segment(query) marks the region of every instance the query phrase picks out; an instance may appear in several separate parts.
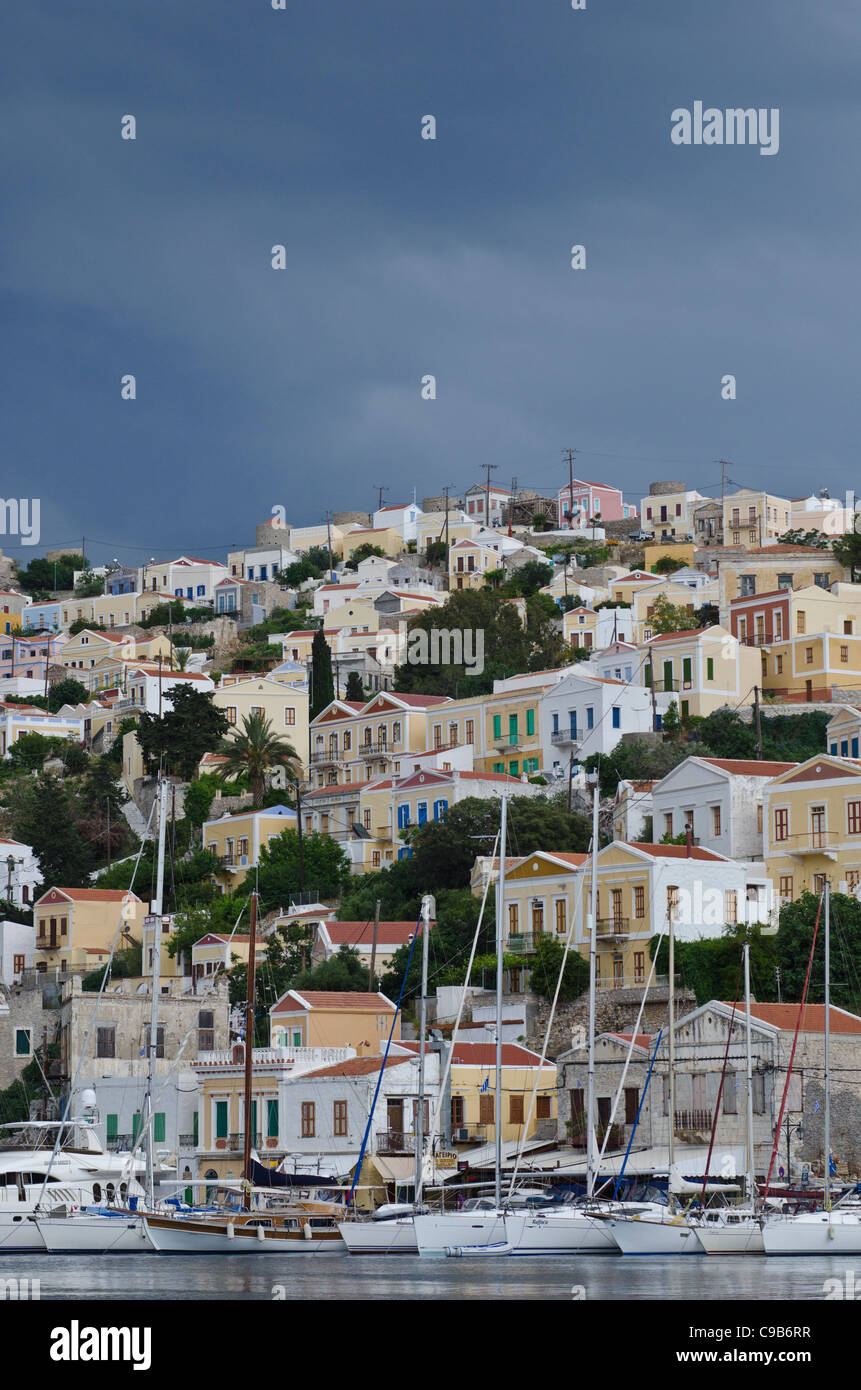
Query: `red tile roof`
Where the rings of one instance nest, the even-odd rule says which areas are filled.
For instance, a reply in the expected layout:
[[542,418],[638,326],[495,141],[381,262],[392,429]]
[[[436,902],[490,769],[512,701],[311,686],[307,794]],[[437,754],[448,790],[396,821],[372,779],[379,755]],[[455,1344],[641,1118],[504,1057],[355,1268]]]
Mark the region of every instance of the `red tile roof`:
[[[372,943],[374,934],[374,925],[372,921],[327,921],[320,924],[325,929],[332,943],[353,945]],[[406,944],[416,934],[417,926],[416,921],[380,921],[377,930],[377,945],[391,944],[398,945]]]
[[273,1008],[274,1013],[293,1013],[301,1011],[306,1006],[312,1009],[332,1009],[365,1010],[374,1012],[387,1011],[394,1011],[395,1007],[384,995],[378,992],[374,993],[347,991],[297,991],[288,992]]
[[[459,1042],[454,1043],[453,1063],[467,1066],[494,1067],[496,1060],[496,1043]],[[508,1044],[504,1043],[502,1047],[502,1066],[538,1067],[540,1063],[540,1055],[516,1044]],[[418,1042],[403,1040],[397,1045],[418,1052]],[[553,1068],[556,1063],[546,1060],[544,1066]]]
[[635,1046],[648,1050],[651,1044],[651,1036],[647,1034],[615,1033],[610,1033],[609,1036],[629,1044],[633,1035]]
[[670,641],[678,639],[684,639],[700,635],[710,629],[707,627],[703,627],[696,629],[688,629],[654,636],[651,640],[654,644],[665,641]]
[[[794,1031],[798,1021],[799,1003],[765,1004],[751,1002],[751,1016],[786,1031]],[[831,1005],[830,1014],[830,1028],[832,1032],[855,1035],[861,1035],[861,1018]],[[800,1031],[824,1034],[825,1020],[825,1004],[809,1004],[804,1007]],[[743,1003],[736,1006],[736,1013],[747,1013]],[[724,1002],[726,1007],[732,1008],[732,1004]]]
[[701,847],[693,846],[689,852],[686,845],[661,844],[646,842],[624,842],[637,849],[645,852],[656,857],[676,858],[683,859],[688,857],[713,862],[728,862],[725,856]]
[[[52,885],[52,889],[45,890],[49,892],[55,890],[74,900],[98,902],[123,902],[127,896],[137,901],[141,901],[136,894],[128,890],[121,890],[68,888],[57,885]],[[36,904],[42,901],[41,897]]]
[[775,777],[798,765],[798,763],[761,760],[725,759],[702,757],[700,761],[716,766],[733,774],[766,777]]
[[[381,1070],[383,1063],[381,1056],[371,1056],[369,1057],[357,1057],[316,1070],[302,1073],[300,1079],[328,1077],[355,1076],[375,1074]],[[400,1065],[409,1065],[411,1059],[401,1055],[389,1056],[384,1065],[387,1069]]]

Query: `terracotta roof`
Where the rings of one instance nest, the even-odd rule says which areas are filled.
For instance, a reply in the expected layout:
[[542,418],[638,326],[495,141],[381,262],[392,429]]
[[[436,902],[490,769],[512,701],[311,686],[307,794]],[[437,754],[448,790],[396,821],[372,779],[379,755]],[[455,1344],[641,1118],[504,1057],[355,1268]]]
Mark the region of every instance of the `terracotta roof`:
[[437,705],[449,702],[449,697],[445,696],[412,694],[412,693],[390,692],[379,692],[383,695],[389,695],[406,704],[418,708]]
[[646,1034],[616,1033],[611,1033],[607,1036],[623,1041],[627,1044],[631,1041],[633,1035],[635,1045],[643,1049],[648,1050],[651,1044],[651,1035]]
[[395,1006],[380,992],[372,993],[348,991],[301,991],[297,990],[288,992],[274,1007],[273,1012],[299,1012],[305,1007],[312,1009],[334,1009],[338,1008],[366,1010],[370,1012],[395,1011]]
[[[373,942],[374,926],[373,921],[325,921],[320,924],[326,931],[332,943],[354,945]],[[406,944],[417,933],[417,923],[413,921],[380,921],[377,930],[377,944]]]
[[670,641],[678,639],[684,639],[700,635],[710,629],[707,627],[702,627],[697,629],[689,629],[663,634],[657,635],[650,639],[653,644],[665,641]]
[[302,1073],[299,1079],[313,1078],[366,1075],[378,1073],[385,1064],[386,1069],[400,1065],[409,1065],[411,1058],[400,1055],[388,1057],[383,1065],[381,1056],[357,1057],[316,1070]]
[[[454,1043],[452,1063],[461,1065],[481,1067],[494,1067],[496,1062],[496,1042],[483,1043],[466,1041]],[[502,1044],[502,1066],[538,1067],[540,1063],[540,1055],[516,1044]],[[401,1040],[398,1045],[418,1053],[419,1042]],[[555,1063],[546,1059],[544,1066],[555,1067]]]
[[619,842],[628,843],[632,847],[656,857],[678,858],[683,859],[688,857],[712,862],[727,863],[726,857],[702,847],[693,846],[689,853],[686,845],[659,844],[647,842]]
[[629,784],[633,790],[637,792],[647,792],[652,790],[655,785],[657,785],[657,780],[652,781],[633,781]]
[[[751,1002],[751,1016],[786,1031],[794,1031],[798,1021],[799,1003],[765,1004]],[[856,1035],[861,1035],[861,1018],[831,1005],[830,1014],[830,1028],[832,1032]],[[825,1021],[825,1004],[809,1004],[804,1007],[800,1031],[824,1033]],[[736,1005],[736,1012],[746,1014],[745,1005]],[[722,1000],[729,1009],[733,1005]]]
[[798,763],[761,760],[723,759],[707,757],[702,757],[698,760],[723,769],[733,774],[767,777],[775,777],[798,765]]
[[[142,901],[132,891],[126,890],[66,888],[59,885],[53,885],[46,892],[54,890],[74,900],[98,902],[123,902],[127,896],[137,901]],[[39,898],[36,905],[43,900]]]

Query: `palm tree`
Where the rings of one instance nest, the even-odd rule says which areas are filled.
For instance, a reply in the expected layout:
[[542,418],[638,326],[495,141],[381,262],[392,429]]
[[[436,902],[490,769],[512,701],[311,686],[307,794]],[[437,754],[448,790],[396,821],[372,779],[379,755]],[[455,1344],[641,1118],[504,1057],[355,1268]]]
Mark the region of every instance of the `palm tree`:
[[255,713],[244,718],[241,732],[234,729],[220,744],[216,752],[226,759],[218,773],[220,780],[227,781],[234,777],[245,775],[250,779],[255,807],[261,807],[265,791],[266,769],[283,766],[289,780],[296,780],[301,772],[299,756],[293,746],[273,730],[270,720],[261,713]]
[[173,651],[173,655],[175,663],[175,669],[183,672],[187,670],[192,648],[176,647]]

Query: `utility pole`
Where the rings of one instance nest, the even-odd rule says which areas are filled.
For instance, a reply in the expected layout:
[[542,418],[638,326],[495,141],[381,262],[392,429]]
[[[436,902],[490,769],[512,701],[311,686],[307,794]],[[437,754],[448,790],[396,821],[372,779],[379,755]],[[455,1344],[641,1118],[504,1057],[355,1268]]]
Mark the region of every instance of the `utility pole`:
[[384,491],[389,491],[388,487],[384,485],[372,484],[373,487],[377,488],[378,492],[378,506],[377,510],[382,510],[382,499]]
[[373,931],[368,991],[373,993],[374,985],[374,977],[377,946],[379,921],[381,905],[381,900],[377,899],[375,905],[375,917]]
[[570,814],[572,808],[572,786],[573,774],[574,752],[573,747],[569,756],[568,783],[567,809]]
[[487,471],[485,490],[485,526],[490,528],[490,475],[491,471],[496,471],[497,466],[488,463],[484,465]]
[[756,738],[756,752],[757,758],[761,761],[763,755],[759,695],[759,687],[754,685],[754,714]]
[[653,651],[651,643],[648,650],[649,656],[650,685],[652,712],[652,732],[658,732],[655,687],[655,672],[653,656]]
[[332,550],[331,521],[331,511],[327,510],[325,515],[327,526],[329,565],[329,579],[330,583],[334,583],[334,576]]
[[573,519],[573,456],[576,451],[570,448],[563,450],[563,457],[567,456],[569,471],[568,519],[568,530],[572,529]]
[[[255,890],[251,896],[249,939],[249,954],[247,970],[247,984],[244,1071],[244,1097],[243,1178],[248,1180],[252,1142],[252,1123],[253,1107],[251,1099],[252,1089],[252,1080],[254,1024],[255,970],[255,955],[257,911],[257,894]],[[251,1206],[250,1182],[245,1190],[243,1203],[245,1210],[250,1210]]]

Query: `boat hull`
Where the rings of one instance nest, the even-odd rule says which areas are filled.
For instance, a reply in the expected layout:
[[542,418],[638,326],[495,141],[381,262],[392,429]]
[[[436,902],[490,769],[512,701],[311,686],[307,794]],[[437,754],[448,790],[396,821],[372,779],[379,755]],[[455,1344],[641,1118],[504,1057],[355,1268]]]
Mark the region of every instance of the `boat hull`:
[[701,1255],[706,1252],[699,1240],[696,1228],[682,1221],[655,1221],[640,1219],[625,1220],[612,1218],[607,1220],[606,1224],[623,1255]]
[[0,1211],[0,1253],[21,1253],[30,1251],[44,1253],[45,1246],[34,1220],[28,1215]]
[[704,1224],[697,1227],[697,1237],[707,1254],[764,1254],[765,1248],[761,1224],[757,1221],[750,1221],[725,1226]]
[[766,1255],[861,1255],[861,1214],[815,1212],[766,1222],[762,1232]]
[[142,1218],[131,1216],[104,1216],[83,1214],[79,1216],[37,1218],[35,1223],[45,1248],[51,1253],[62,1254],[93,1253],[153,1253]]
[[417,1254],[417,1245],[413,1219],[409,1217],[386,1221],[344,1221],[339,1225],[340,1236],[350,1254]]
[[160,1254],[274,1254],[291,1252],[300,1253],[323,1249],[335,1254],[345,1250],[337,1226],[306,1236],[303,1231],[313,1229],[303,1225],[295,1230],[244,1223],[240,1220],[195,1221],[178,1218],[159,1218],[147,1217],[144,1224],[151,1247]]
[[509,1236],[512,1255],[551,1255],[571,1253],[619,1255],[619,1247],[604,1222],[581,1213],[553,1212],[533,1212],[524,1218],[519,1218],[520,1230],[516,1233],[512,1221]]
[[[423,1215],[416,1218],[413,1223],[417,1250],[421,1254],[446,1254],[449,1249],[457,1248],[466,1253],[470,1247],[498,1246],[511,1244],[514,1231],[507,1215],[499,1211],[476,1211],[467,1213],[458,1212]],[[517,1221],[522,1224],[524,1217],[518,1217]]]

